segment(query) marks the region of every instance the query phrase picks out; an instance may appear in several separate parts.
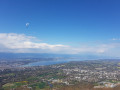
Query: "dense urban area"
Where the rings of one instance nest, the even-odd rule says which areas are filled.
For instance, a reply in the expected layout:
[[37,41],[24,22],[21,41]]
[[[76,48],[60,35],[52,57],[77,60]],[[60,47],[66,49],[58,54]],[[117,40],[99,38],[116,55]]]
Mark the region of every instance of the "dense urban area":
[[[120,90],[120,60],[96,60],[77,61],[73,61],[66,63],[50,65],[42,66],[31,66],[27,67],[21,66],[32,62],[37,62],[38,60],[25,59],[26,60],[21,60],[13,61],[13,62],[10,60],[1,60],[0,63],[0,90]],[[44,60],[48,60],[52,58],[48,58]],[[51,60],[55,60],[57,59],[53,59]]]

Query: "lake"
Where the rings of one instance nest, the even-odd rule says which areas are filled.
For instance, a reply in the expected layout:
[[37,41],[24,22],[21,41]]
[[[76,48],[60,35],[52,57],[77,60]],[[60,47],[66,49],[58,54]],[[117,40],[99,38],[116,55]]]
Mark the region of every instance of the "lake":
[[24,65],[23,64],[24,67],[33,66],[44,66],[49,65],[60,64],[70,62],[68,60],[64,61],[62,60],[59,60],[55,61],[43,61],[35,62]]

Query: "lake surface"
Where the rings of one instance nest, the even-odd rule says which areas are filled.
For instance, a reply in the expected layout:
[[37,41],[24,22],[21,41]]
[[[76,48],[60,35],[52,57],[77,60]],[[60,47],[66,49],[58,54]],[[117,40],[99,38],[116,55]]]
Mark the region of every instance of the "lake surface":
[[42,61],[30,63],[22,66],[25,66],[23,67],[34,66],[44,66],[49,65],[60,64],[70,62],[68,61],[59,60],[55,61]]
[[74,59],[61,59],[57,60],[43,61],[34,62],[24,65],[23,66],[23,67],[36,66],[42,66],[51,65],[58,64],[67,63],[73,61],[84,61],[84,59],[78,59],[80,58],[76,59],[78,58]]

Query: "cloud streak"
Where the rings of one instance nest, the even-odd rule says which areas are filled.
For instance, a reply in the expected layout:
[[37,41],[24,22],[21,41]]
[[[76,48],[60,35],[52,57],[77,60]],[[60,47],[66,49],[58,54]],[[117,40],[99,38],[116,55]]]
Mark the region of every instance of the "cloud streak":
[[[8,33],[0,33],[0,52],[4,52],[21,53],[51,53],[68,54],[81,54],[85,53],[92,54],[99,54],[112,55],[112,50],[114,54],[115,52],[115,49],[118,54],[120,49],[120,43],[117,43],[103,44],[91,46],[86,46],[88,45],[84,46],[74,47],[68,45],[58,44],[53,45],[51,44],[39,42],[36,42],[37,39],[37,41],[39,40],[35,37],[31,36],[27,36],[24,34]],[[118,48],[119,48],[118,51],[117,48]]]
[[25,52],[27,50],[30,52],[37,52],[32,50],[35,49],[40,49],[38,50],[42,53],[41,51],[45,50],[52,51],[57,51],[58,49],[68,47],[68,46],[63,45],[59,44],[55,45],[51,45],[46,43],[35,43],[36,38],[31,36],[27,36],[23,34],[7,33],[9,34],[5,33],[1,33],[0,36],[0,45],[3,49],[3,47],[9,50],[13,50],[14,53],[14,51],[19,52]]
[[120,38],[112,38],[113,41],[117,41],[120,40]]

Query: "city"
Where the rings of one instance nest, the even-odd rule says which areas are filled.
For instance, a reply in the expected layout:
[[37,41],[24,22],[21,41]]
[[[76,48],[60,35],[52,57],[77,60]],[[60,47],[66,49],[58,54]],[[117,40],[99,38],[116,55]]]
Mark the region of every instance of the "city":
[[86,85],[90,85],[91,87],[92,88],[96,90],[100,88],[115,88],[119,86],[120,84],[120,60],[114,59],[116,60],[111,60],[107,59],[109,60],[95,60],[77,61],[72,61],[67,63],[61,64],[57,64],[44,66],[40,66],[22,67],[14,67],[10,69],[1,69],[0,73],[1,85],[1,90],[2,88],[6,90],[8,89],[6,88],[11,88],[11,90],[17,88],[19,88],[25,86],[25,87],[30,89],[31,90],[37,90],[37,88],[40,89],[46,90],[48,89],[59,90],[66,87],[71,86],[79,85],[79,86],[83,84],[86,86]]

